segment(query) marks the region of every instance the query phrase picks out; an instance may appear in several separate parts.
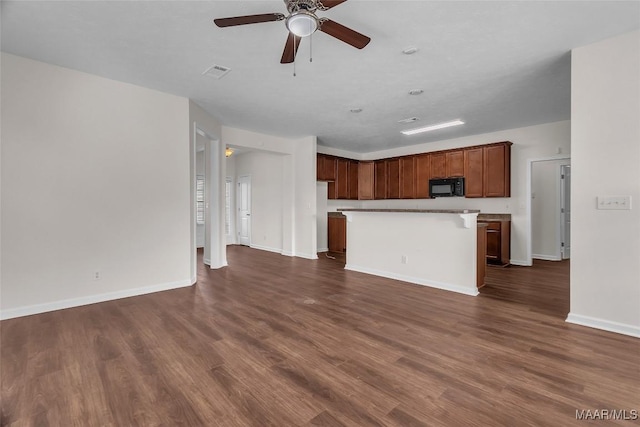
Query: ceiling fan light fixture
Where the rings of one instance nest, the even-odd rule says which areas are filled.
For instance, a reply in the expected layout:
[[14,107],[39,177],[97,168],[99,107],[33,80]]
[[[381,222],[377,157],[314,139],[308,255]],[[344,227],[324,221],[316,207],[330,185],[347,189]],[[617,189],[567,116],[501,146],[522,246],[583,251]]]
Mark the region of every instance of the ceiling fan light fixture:
[[314,14],[305,10],[300,10],[293,13],[286,19],[286,25],[288,30],[295,35],[299,37],[307,37],[314,33],[318,27],[318,19]]

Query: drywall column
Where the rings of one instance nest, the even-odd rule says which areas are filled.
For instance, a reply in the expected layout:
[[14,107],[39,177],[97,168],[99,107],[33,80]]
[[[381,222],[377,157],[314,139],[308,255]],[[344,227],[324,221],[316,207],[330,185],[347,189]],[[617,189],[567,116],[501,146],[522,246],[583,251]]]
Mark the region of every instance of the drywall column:
[[205,263],[209,265],[211,269],[215,269],[223,267],[227,265],[226,254],[226,238],[224,230],[225,207],[224,204],[225,176],[226,178],[224,147],[219,140],[211,140],[205,147],[206,187],[205,206],[206,211],[205,252],[204,256]]
[[[566,321],[640,337],[640,228],[640,120],[640,31],[627,34],[572,50],[572,110],[571,127],[572,149],[572,196],[571,310]],[[634,204],[631,210],[597,210],[597,196],[630,195]]]

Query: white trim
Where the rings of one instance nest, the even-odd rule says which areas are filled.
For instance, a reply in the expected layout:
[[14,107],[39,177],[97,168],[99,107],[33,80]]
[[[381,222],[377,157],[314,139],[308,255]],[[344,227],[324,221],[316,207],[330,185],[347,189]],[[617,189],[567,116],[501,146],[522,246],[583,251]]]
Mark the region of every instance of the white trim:
[[568,155],[561,154],[542,158],[534,158],[525,160],[527,164],[526,173],[526,186],[525,190],[526,192],[525,196],[526,202],[526,217],[528,220],[528,225],[526,231],[526,255],[522,265],[532,265],[532,205],[531,201],[532,195],[532,166],[534,162],[564,160],[569,160],[572,158]]
[[280,252],[282,254],[280,255],[286,256],[293,257],[296,255],[292,252],[290,251],[286,251],[284,250]]
[[282,249],[265,246],[255,244],[251,243],[249,247],[255,249],[282,254],[284,255]]
[[318,253],[327,252],[329,251],[329,248],[327,247],[325,248],[318,248],[317,251]]
[[76,307],[120,299],[174,289],[192,286],[189,280],[178,281],[161,284],[106,293],[39,304],[8,309],[3,310],[0,314],[0,319],[3,320],[53,311]]
[[318,258],[317,253],[314,254],[298,253],[294,256],[306,259],[315,260],[319,259]]
[[415,284],[430,287],[459,293],[472,296],[476,296],[479,294],[478,290],[457,285],[433,281],[426,281],[422,279],[414,277],[402,275],[390,272],[373,269],[350,264],[346,264],[344,268],[346,270],[354,271],[383,277],[391,279],[398,280]]
[[533,265],[532,261],[526,262],[528,261],[520,260],[515,260],[511,259],[510,262],[511,265],[521,266],[525,266],[529,267]]
[[636,326],[592,317],[569,313],[566,322],[616,333],[630,336],[640,338],[640,326]]
[[559,256],[555,255],[553,255],[533,254],[532,253],[532,258],[535,259],[550,261],[559,261],[563,260]]

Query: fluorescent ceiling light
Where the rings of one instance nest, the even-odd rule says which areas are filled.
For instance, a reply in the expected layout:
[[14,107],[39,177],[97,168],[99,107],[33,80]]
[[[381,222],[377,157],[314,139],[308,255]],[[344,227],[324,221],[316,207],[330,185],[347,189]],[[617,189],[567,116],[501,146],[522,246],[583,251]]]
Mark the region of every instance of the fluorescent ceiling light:
[[452,121],[429,126],[404,131],[400,132],[405,135],[412,135],[424,132],[455,126],[464,124],[464,122],[460,120],[456,120]]

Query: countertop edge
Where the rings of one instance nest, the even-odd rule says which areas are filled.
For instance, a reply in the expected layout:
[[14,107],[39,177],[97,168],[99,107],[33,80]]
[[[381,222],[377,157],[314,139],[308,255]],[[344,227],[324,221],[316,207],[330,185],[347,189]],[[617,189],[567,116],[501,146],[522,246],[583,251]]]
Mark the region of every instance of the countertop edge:
[[336,212],[354,212],[377,213],[424,213],[447,214],[476,214],[480,213],[480,210],[470,209],[337,209]]

